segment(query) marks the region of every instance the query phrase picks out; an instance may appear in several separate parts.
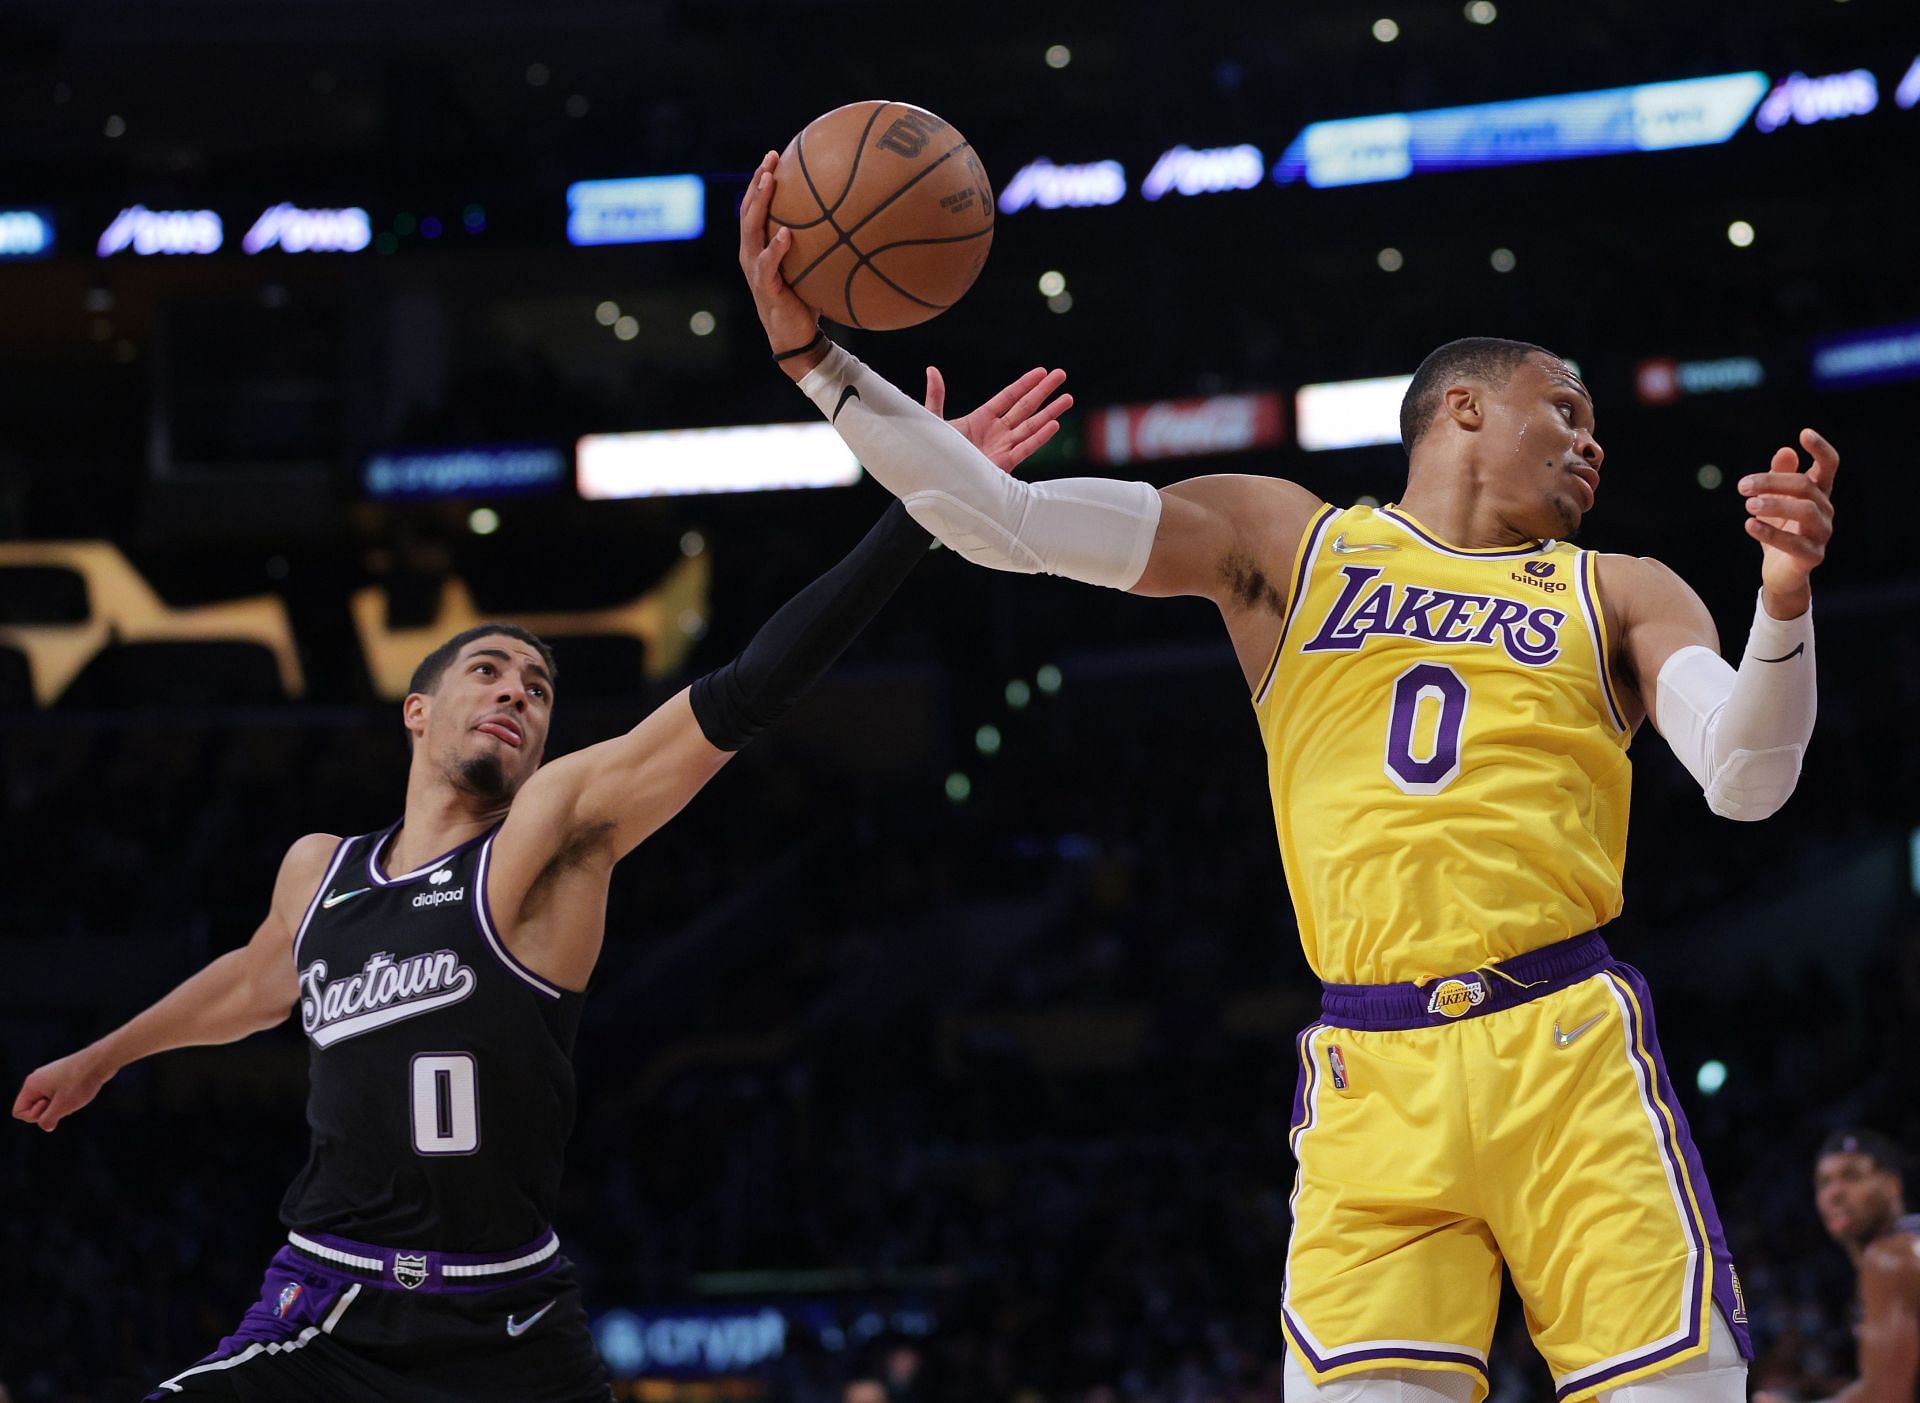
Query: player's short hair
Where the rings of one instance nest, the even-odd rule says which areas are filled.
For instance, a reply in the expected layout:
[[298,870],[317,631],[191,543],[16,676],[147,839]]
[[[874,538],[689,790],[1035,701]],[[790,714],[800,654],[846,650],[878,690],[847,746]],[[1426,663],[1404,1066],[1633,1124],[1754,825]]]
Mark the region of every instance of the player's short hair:
[[1905,1155],[1897,1144],[1889,1137],[1869,1129],[1842,1129],[1828,1136],[1820,1147],[1818,1159],[1834,1154],[1860,1154],[1872,1160],[1878,1168],[1897,1177],[1905,1178]]
[[1533,343],[1500,338],[1472,337],[1450,341],[1431,352],[1419,366],[1401,403],[1399,432],[1408,457],[1438,413],[1447,387],[1465,379],[1477,379],[1497,390],[1504,387],[1515,369],[1530,355],[1538,353],[1558,360],[1554,352]]
[[484,623],[463,631],[438,646],[423,659],[414,672],[408,685],[408,693],[434,693],[447,669],[467,644],[486,636],[506,636],[528,644],[538,651],[550,678],[557,678],[557,668],[551,647],[535,634],[517,625],[506,623]]

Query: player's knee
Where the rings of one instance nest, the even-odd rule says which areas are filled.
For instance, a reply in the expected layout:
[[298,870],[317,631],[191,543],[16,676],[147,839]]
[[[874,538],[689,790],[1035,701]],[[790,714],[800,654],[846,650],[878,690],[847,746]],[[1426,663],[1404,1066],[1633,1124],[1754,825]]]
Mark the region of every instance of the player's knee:
[[1313,1384],[1295,1356],[1289,1351],[1284,1370],[1284,1396],[1288,1403],[1472,1403],[1478,1382],[1470,1375],[1456,1371],[1389,1368],[1352,1375],[1323,1384]]
[[1740,1352],[1731,1328],[1716,1305],[1712,1313],[1707,1352],[1640,1381],[1598,1394],[1598,1403],[1745,1403],[1747,1364]]

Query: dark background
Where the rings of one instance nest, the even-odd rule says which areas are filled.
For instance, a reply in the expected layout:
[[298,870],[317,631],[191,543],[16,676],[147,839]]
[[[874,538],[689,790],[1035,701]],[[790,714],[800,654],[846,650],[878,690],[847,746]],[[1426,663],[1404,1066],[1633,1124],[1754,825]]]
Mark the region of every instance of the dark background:
[[[0,1071],[10,1094],[27,1070],[104,1032],[254,928],[284,847],[301,833],[383,827],[402,802],[404,751],[393,705],[376,700],[347,611],[354,589],[385,586],[394,623],[424,622],[452,574],[494,613],[605,607],[652,588],[700,532],[715,580],[690,658],[653,682],[617,642],[564,639],[556,754],[614,733],[738,647],[778,603],[848,547],[885,503],[878,488],[604,504],[558,497],[382,508],[358,499],[365,456],[393,445],[556,442],[594,431],[806,419],[811,412],[772,367],[734,263],[731,210],[756,159],[826,108],[871,95],[915,100],[962,127],[1001,186],[1029,159],[1124,161],[1134,188],[1162,149],[1256,143],[1271,162],[1306,122],[1740,71],[1876,74],[1874,113],[1681,151],[1438,175],[1347,189],[1276,188],[1002,217],[986,272],[959,309],[917,330],[847,342],[904,386],[939,363],[958,412],[1031,364],[1064,364],[1084,407],[1410,372],[1432,345],[1468,333],[1533,339],[1578,360],[1596,395],[1607,477],[1584,544],[1661,557],[1701,591],[1731,652],[1744,636],[1758,571],[1731,482],[1811,423],[1842,449],[1839,532],[1819,578],[1821,724],[1795,799],[1762,827],[1716,821],[1656,736],[1638,740],[1627,912],[1608,939],[1653,978],[1665,1044],[1746,1280],[1764,1382],[1816,1395],[1851,1368],[1846,1264],[1811,1214],[1811,1150],[1843,1121],[1913,1138],[1920,920],[1914,896],[1920,584],[1909,524],[1912,386],[1818,392],[1808,361],[1816,337],[1920,318],[1911,191],[1920,121],[1892,92],[1920,51],[1920,14],[1898,2],[1501,5],[1484,27],[1450,3],[1383,3],[1402,33],[1382,45],[1354,6],[918,8],[889,4],[134,3],[0,6],[0,206],[56,210],[57,256],[0,267],[0,538],[113,540],[172,606],[273,592],[292,618],[309,689],[294,701],[246,651],[110,646],[52,708],[32,708],[23,656],[1,646]],[[776,1301],[844,1322],[792,1328],[782,1364],[734,1385],[644,1384],[632,1396],[830,1399],[855,1374],[889,1370],[896,1400],[1277,1400],[1293,1033],[1312,1013],[1243,685],[1210,608],[983,573],[934,556],[806,706],[621,868],[579,1055],[582,1101],[559,1230],[599,1310]],[[291,1028],[130,1068],[57,1135],[0,1134],[0,1379],[16,1398],[128,1398],[204,1353],[252,1298],[303,1143],[304,1052]],[[570,249],[564,189],[576,179],[693,171],[708,178],[708,234],[687,244]],[[1155,482],[1215,470],[1288,475],[1338,503],[1397,491],[1398,447],[1306,455],[1290,444],[1249,456],[1143,465]],[[278,201],[365,206],[393,252],[248,258],[237,247],[251,216]],[[95,258],[97,233],[132,203],[221,209],[229,247],[209,258]],[[1650,407],[1635,400],[1634,366],[1654,356],[1759,358],[1765,386]],[[86,612],[69,577],[0,569],[0,626],[61,623]],[[1551,1396],[1511,1307],[1495,1355],[1502,1402]],[[1051,664],[1063,685],[1013,710],[1003,689]],[[1035,288],[1042,271],[1064,272],[1074,304],[1057,315]],[[623,342],[593,317],[608,299],[640,323]],[[1707,1058],[1729,1069],[1717,1096],[1694,1085]],[[498,508],[497,535],[467,529],[477,505]]]

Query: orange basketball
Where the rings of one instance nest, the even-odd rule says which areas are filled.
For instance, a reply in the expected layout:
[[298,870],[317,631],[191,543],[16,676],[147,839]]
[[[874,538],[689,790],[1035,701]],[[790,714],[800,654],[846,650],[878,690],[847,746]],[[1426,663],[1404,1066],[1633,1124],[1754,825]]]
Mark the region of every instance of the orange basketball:
[[768,235],[783,224],[793,230],[793,242],[781,265],[787,281],[804,301],[833,321],[859,328],[891,331],[924,322],[955,303],[974,282],[985,261],[993,236],[994,202],[990,181],[971,146],[951,125],[927,110],[900,102],[864,101],[837,108],[812,121],[792,140],[779,160]]

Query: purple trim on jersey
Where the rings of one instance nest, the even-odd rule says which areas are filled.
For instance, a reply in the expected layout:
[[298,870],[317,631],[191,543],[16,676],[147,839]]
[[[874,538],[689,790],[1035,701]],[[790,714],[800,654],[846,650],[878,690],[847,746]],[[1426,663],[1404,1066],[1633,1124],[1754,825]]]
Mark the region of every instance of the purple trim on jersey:
[[1299,609],[1306,590],[1306,583],[1318,549],[1319,540],[1325,528],[1340,512],[1328,504],[1322,507],[1311,524],[1303,548],[1272,660],[1253,700],[1256,706],[1263,702],[1276,676],[1292,621]]
[[293,961],[297,971],[299,967],[299,953],[302,940],[332,881],[357,837],[346,837],[339,840],[329,865],[308,906],[296,931],[292,946]]
[[1551,548],[1553,542],[1536,542],[1525,547],[1513,548],[1466,549],[1453,546],[1434,537],[1410,518],[1402,516],[1389,507],[1376,508],[1376,513],[1406,530],[1433,549],[1459,558],[1476,559],[1505,559],[1534,555]]
[[487,836],[480,852],[475,879],[477,898],[473,905],[476,922],[486,943],[504,967],[538,991],[556,1000],[562,997],[564,991],[538,976],[515,958],[498,935],[491,913],[487,892],[491,851],[494,838],[499,831],[497,827]]
[[1592,551],[1581,551],[1576,566],[1582,605],[1595,651],[1601,687],[1609,712],[1616,727],[1622,731],[1629,729],[1616,699],[1608,660],[1603,645],[1604,634],[1599,604],[1593,578],[1598,567]]
[[[1613,965],[1614,959],[1597,929],[1490,965],[1483,970],[1467,971],[1426,981],[1378,985],[1344,985],[1323,983],[1322,1021],[1336,1027],[1369,1031],[1401,1030],[1440,1026],[1512,1008],[1574,985]],[[1480,1000],[1454,1016],[1430,1008],[1435,992],[1451,981],[1483,990]]]
[[[432,1295],[481,1292],[536,1278],[556,1269],[564,1260],[557,1249],[556,1235],[551,1230],[513,1250],[489,1253],[453,1253],[380,1246],[317,1232],[300,1232],[299,1237],[333,1251],[380,1261],[378,1272],[313,1255],[294,1242],[281,1251],[292,1254],[305,1269],[316,1268],[381,1289]],[[444,1269],[451,1266],[488,1266],[511,1262],[549,1248],[545,1258],[524,1268],[487,1276],[446,1278]],[[418,1286],[406,1287],[396,1276],[396,1260],[403,1257],[424,1262],[424,1266],[412,1268],[425,1276]]]
[[464,841],[431,861],[398,877],[387,878],[379,869],[381,853],[387,842],[402,825],[402,818],[375,837],[368,854],[367,866],[370,877],[376,886],[387,887],[402,885],[420,878],[446,863],[471,846],[487,837],[492,830]]
[[1429,1347],[1391,1346],[1344,1351],[1336,1349],[1324,1357],[1316,1353],[1306,1342],[1305,1333],[1289,1307],[1283,1307],[1282,1318],[1288,1339],[1317,1373],[1365,1362],[1389,1362],[1407,1360],[1464,1365],[1484,1378],[1487,1374],[1487,1362],[1471,1352],[1438,1346]]

